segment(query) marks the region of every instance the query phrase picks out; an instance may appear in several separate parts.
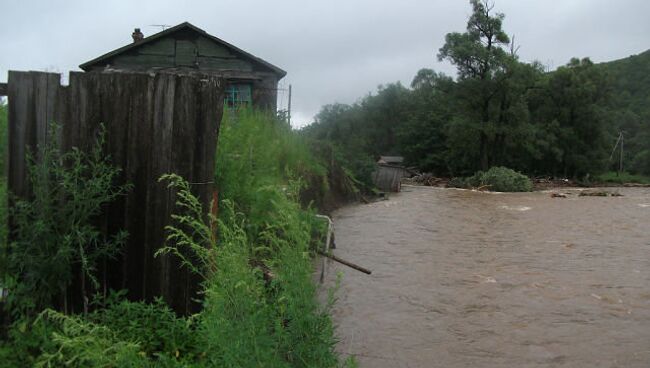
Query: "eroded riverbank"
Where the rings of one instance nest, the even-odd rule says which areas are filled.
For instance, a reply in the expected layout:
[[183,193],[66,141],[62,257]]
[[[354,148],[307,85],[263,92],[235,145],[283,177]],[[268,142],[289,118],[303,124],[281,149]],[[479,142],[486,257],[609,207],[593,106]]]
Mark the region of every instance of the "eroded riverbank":
[[648,367],[650,363],[650,188],[620,188],[623,197],[592,198],[586,197],[552,198],[544,192],[511,194],[487,193],[425,187],[405,187],[403,193],[392,196],[389,201],[343,208],[334,214],[337,246],[335,254],[372,269],[374,274],[368,276],[332,263],[326,279],[331,284],[338,269],[344,273],[334,318],[341,341],[338,348],[342,354],[354,354],[363,367],[538,367],[555,366],[578,367]]

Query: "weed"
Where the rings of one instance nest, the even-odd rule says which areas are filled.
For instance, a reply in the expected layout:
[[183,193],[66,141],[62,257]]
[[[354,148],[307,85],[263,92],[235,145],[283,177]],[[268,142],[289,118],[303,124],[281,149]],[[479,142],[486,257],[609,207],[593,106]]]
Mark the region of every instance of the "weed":
[[[96,273],[99,260],[115,256],[126,238],[126,233],[120,232],[111,237],[104,237],[93,221],[100,213],[103,206],[129,190],[129,185],[114,186],[114,181],[121,170],[112,165],[102,151],[104,136],[102,130],[91,153],[87,154],[75,148],[63,154],[55,145],[60,128],[54,126],[45,147],[39,147],[40,156],[38,160],[29,155],[29,177],[34,195],[29,199],[17,198],[11,212],[13,224],[12,240],[8,247],[7,267],[3,276],[3,284],[11,290],[7,298],[7,306],[16,319],[33,316],[40,311],[56,305],[65,311],[68,303],[67,292],[76,276],[81,280],[79,293],[84,300],[84,311],[87,311],[88,291],[99,287]],[[79,272],[75,277],[76,268]]]

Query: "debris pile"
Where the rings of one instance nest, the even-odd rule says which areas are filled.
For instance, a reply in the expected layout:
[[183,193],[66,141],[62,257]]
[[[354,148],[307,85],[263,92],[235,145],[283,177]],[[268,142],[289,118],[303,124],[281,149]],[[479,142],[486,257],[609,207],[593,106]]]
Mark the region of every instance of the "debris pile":
[[580,192],[579,196],[582,197],[586,196],[595,197],[619,197],[623,196],[623,195],[617,192],[603,191],[605,190],[600,190],[598,191],[586,191]]
[[437,177],[430,173],[424,173],[420,174],[417,174],[410,178],[404,179],[402,183],[416,185],[431,186],[444,187],[449,182],[449,178],[443,178]]

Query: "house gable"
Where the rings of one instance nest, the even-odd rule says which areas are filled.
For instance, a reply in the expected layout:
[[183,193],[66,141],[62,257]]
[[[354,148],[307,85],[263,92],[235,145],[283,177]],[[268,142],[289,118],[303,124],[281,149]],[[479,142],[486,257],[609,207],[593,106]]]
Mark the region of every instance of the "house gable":
[[287,74],[283,70],[236,47],[226,42],[208,34],[204,31],[186,22],[146,38],[141,41],[120,48],[81,65],[80,68],[86,71],[99,70],[109,67],[116,69],[141,70],[180,68],[192,68],[208,72],[212,71],[219,72],[230,71],[271,74],[276,76],[278,80]]

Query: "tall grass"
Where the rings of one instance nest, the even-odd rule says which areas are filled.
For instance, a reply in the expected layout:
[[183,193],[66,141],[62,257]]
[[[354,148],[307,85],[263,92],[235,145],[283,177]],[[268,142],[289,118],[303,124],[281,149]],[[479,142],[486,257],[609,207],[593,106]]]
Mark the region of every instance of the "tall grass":
[[248,220],[248,226],[253,227],[249,233],[254,237],[263,229],[265,224],[274,221],[269,217],[275,214],[274,206],[279,202],[287,201],[287,196],[296,201],[300,191],[308,181],[316,191],[328,191],[327,169],[315,158],[305,140],[292,131],[289,125],[262,113],[253,111],[242,111],[238,116],[224,115],[219,136],[215,173],[220,198],[232,201],[237,211],[245,214]]
[[326,185],[325,171],[304,143],[285,125],[259,113],[245,112],[236,119],[223,121],[217,157],[216,183],[220,191],[218,218],[206,210],[192,192],[192,185],[174,173],[161,177],[177,195],[172,225],[167,227],[167,243],[159,252],[181,257],[183,265],[203,277],[203,311],[190,317],[178,317],[163,303],[129,302],[119,293],[95,298],[87,315],[66,315],[46,309],[35,319],[12,327],[9,340],[0,346],[0,360],[8,366],[133,367],[337,367],[345,364],[354,365],[354,361],[339,362],[334,349],[336,342],[330,312],[334,299],[331,292],[325,306],[317,302],[312,263],[313,243],[320,241],[322,225],[314,219],[313,211],[299,204],[299,193],[304,187],[304,176],[318,178]]

